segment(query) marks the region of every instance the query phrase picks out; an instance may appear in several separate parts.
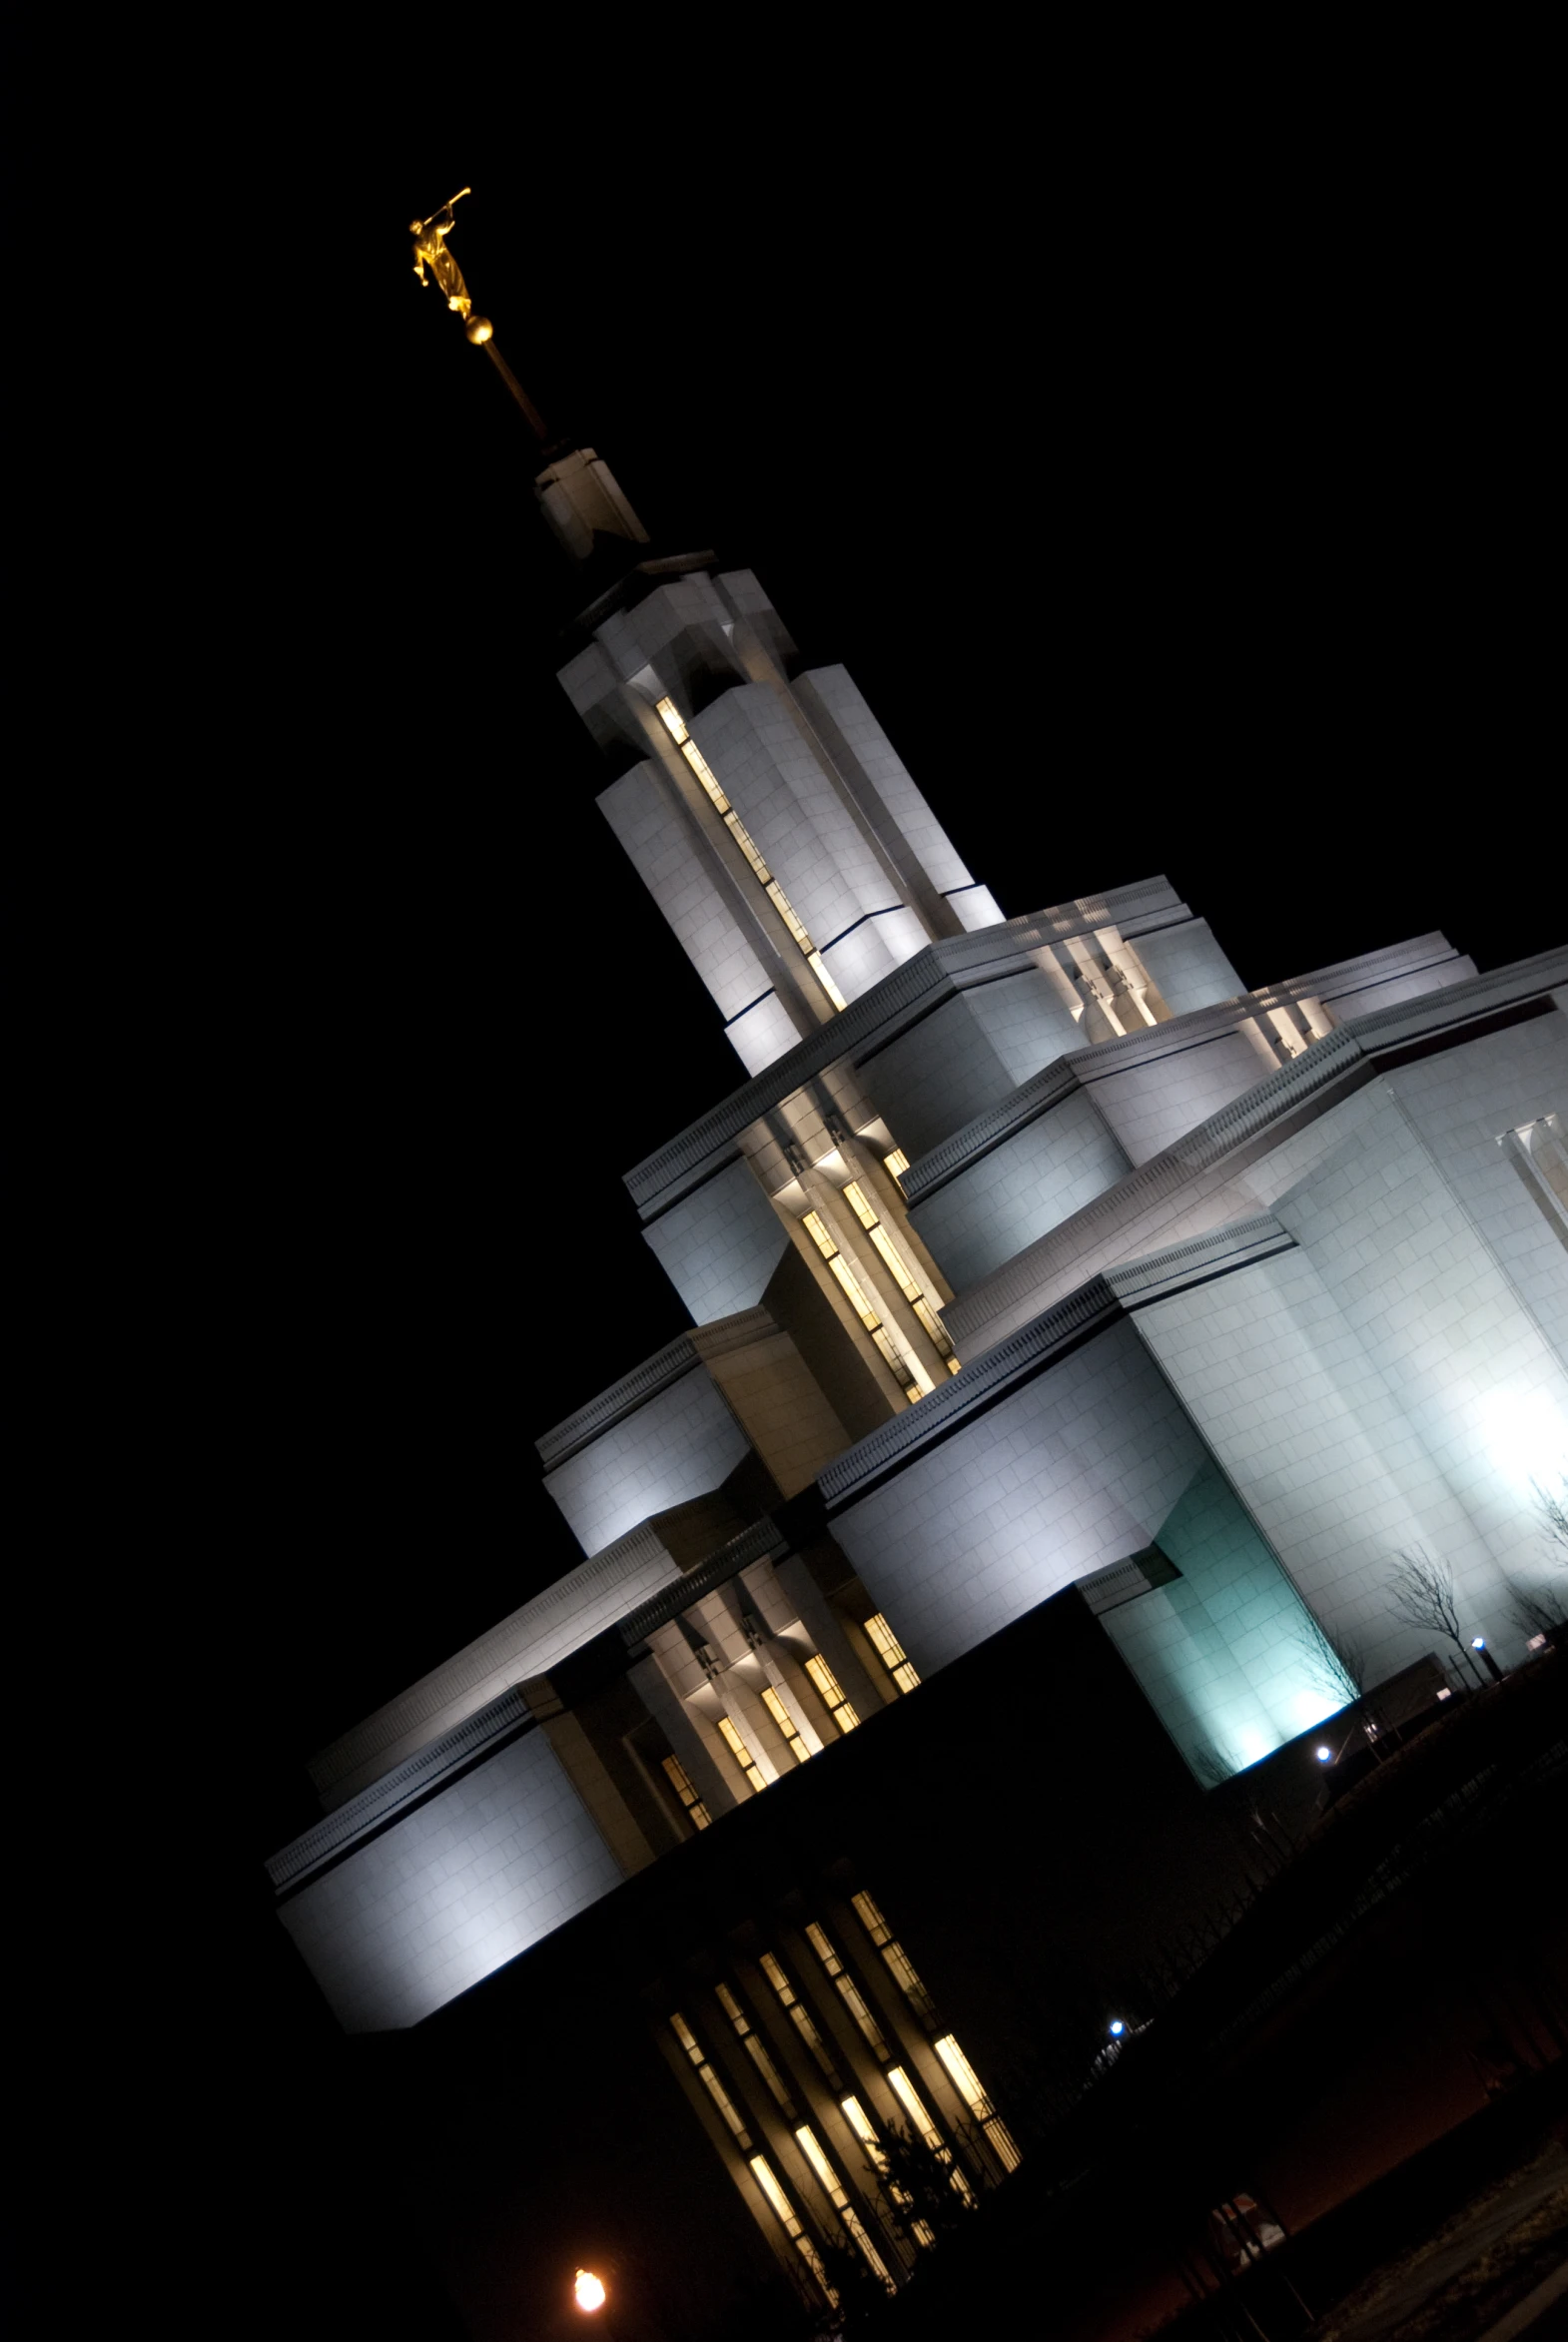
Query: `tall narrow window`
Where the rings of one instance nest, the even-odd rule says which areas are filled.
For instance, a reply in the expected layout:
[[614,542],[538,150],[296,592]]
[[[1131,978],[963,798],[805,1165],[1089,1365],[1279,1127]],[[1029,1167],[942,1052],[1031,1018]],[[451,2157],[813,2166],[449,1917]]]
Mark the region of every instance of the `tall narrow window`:
[[968,2202],[973,2202],[973,2191],[915,2087],[902,2067],[889,2068],[888,2079],[909,2116],[916,2131],[936,2158],[948,2170],[954,2190]]
[[903,1177],[909,1167],[909,1159],[902,1149],[897,1149],[883,1158],[884,1166],[903,1192]]
[[944,1323],[908,1264],[893,1237],[858,1181],[849,1181],[842,1190],[926,1332],[945,1361],[950,1373],[956,1374],[961,1366]]
[[743,2120],[684,2017],[677,2012],[670,2016],[671,2028],[740,2148],[748,2151],[753,2143]]
[[854,1908],[900,1988],[923,2023],[930,2027],[936,2022],[936,2011],[930,1996],[900,1944],[894,1938],[882,1913],[868,1893],[858,1893],[852,1899]]
[[[862,2145],[867,2161],[878,2179],[886,2182],[893,2201],[906,2215],[913,2199],[892,2178],[890,2161],[877,2132],[858,2097],[849,2094],[841,2100],[842,2110],[851,2129]],[[928,2247],[935,2242],[934,2230],[922,2219],[906,2220],[917,2243]]]
[[716,1718],[717,1728],[741,1771],[753,1789],[759,1791],[765,1789],[768,1784],[741,1734],[727,1713]]
[[867,1296],[819,1214],[814,1209],[803,1214],[804,1225],[863,1325],[905,1389],[906,1396],[913,1402],[922,1398],[930,1384],[920,1381],[920,1372]]
[[807,932],[692,738],[684,721],[669,697],[657,701],[657,710],[687,764],[717,810],[834,1007],[840,1012],[848,1006]]
[[796,1993],[781,1963],[770,1952],[760,1954],[759,1964],[764,1975],[790,2017],[802,2039],[831,2086],[841,2087],[836,2064],[809,2011]]
[[899,1690],[907,1693],[918,1687],[921,1680],[916,1669],[908,1659],[885,1617],[878,1612],[864,1622],[864,1630]]
[[715,1986],[716,1997],[771,2095],[784,2113],[792,2118],[796,2110],[786,2080],[781,2076],[766,2047],[751,2025],[748,2017],[736,1994],[724,1983]]
[[805,1671],[824,1703],[834,1724],[841,1733],[847,1733],[856,1727],[861,1720],[825,1659],[814,1653],[804,1661]]
[[784,1738],[797,1763],[807,1763],[813,1753],[802,1738],[797,1725],[776,1689],[769,1685],[762,1688],[761,1699],[770,1717]]
[[875,2056],[884,2063],[889,2059],[890,2051],[875,2017],[821,1926],[810,1922],[805,1931],[808,1940]]
[[843,2227],[853,2240],[875,2276],[892,2292],[896,2289],[889,2272],[810,2125],[800,2125],[794,2133],[807,2161],[836,2212]]
[[707,1829],[711,1821],[711,1817],[684,1768],[675,1756],[669,1755],[661,1760],[663,1770],[687,1818],[697,1830]]
[[829,2282],[821,2259],[766,2158],[760,2155],[750,2157],[750,2167],[767,2202],[810,2269],[818,2285],[832,2306],[837,2307],[839,2298]]
[[1016,2168],[1021,2159],[1021,2153],[952,2033],[935,2040],[935,2047],[961,2096],[1008,2172]]

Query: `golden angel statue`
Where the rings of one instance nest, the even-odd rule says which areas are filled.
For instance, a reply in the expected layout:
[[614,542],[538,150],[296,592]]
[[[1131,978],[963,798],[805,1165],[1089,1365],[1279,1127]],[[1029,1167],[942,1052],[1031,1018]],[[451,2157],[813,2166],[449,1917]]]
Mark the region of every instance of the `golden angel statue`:
[[445,240],[454,228],[453,205],[472,190],[464,188],[427,220],[410,222],[409,227],[413,239],[413,271],[421,286],[426,283],[426,270],[446,299],[447,308],[467,321],[472,303],[456,260],[447,249]]

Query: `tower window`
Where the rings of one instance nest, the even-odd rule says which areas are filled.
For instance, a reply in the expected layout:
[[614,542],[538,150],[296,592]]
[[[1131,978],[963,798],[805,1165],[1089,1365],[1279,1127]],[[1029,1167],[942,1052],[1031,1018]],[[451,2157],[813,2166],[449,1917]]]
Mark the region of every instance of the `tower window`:
[[750,2167],[769,2206],[811,2270],[817,2284],[831,2305],[837,2307],[839,2297],[829,2283],[821,2259],[766,2158],[760,2155],[750,2157]]
[[875,2017],[854,1980],[845,1967],[830,1940],[819,1924],[810,1922],[805,1931],[808,1940],[875,2056],[885,2064],[891,2053]]
[[671,2028],[741,2150],[749,2150],[752,2140],[743,2120],[684,2017],[677,2012],[670,2016]]
[[858,1181],[849,1181],[842,1190],[923,1327],[952,1374],[961,1369],[950,1337],[942,1320]]
[[814,2132],[808,2124],[796,2128],[795,2136],[809,2165],[836,2212],[844,2228],[856,2244],[871,2270],[891,2293],[896,2289],[887,2267],[874,2245]]
[[912,1403],[921,1399],[929,1385],[919,1381],[919,1370],[881,1318],[845,1260],[827,1226],[814,1209],[803,1214],[804,1225],[863,1325],[895,1374]]
[[789,2090],[764,2044],[753,2028],[738,1998],[728,1985],[720,1983],[715,1988],[717,1998],[768,2090],[786,2116],[793,2118],[796,2110]]
[[698,1831],[710,1826],[711,1817],[684,1768],[675,1756],[669,1755],[661,1760],[662,1768],[687,1818]]
[[899,1690],[906,1693],[918,1687],[921,1680],[884,1616],[878,1612],[864,1622],[864,1630]]
[[853,1907],[903,1993],[923,2023],[930,2027],[936,2022],[936,2011],[930,1996],[899,1942],[894,1938],[884,1916],[869,1894],[860,1893],[853,1896]]
[[841,2086],[835,2062],[809,2011],[796,1993],[782,1965],[772,1953],[764,1952],[758,1961],[762,1971],[830,2085],[836,2088]]
[[917,2132],[939,2162],[948,2169],[953,2189],[967,2202],[973,2202],[973,2191],[915,2087],[902,2067],[894,2066],[888,2070],[888,2079]]
[[812,940],[694,741],[673,702],[666,696],[657,702],[657,711],[686,762],[724,822],[836,1010],[843,1011],[849,1005],[829,973]]
[[764,1706],[786,1742],[798,1764],[806,1764],[813,1753],[801,1736],[795,1720],[790,1714],[777,1690],[769,1684],[763,1688],[760,1696]]
[[1016,2168],[1021,2159],[1021,2153],[952,2033],[935,2040],[935,2047],[965,2104],[982,2129],[1008,2173]]
[[909,1160],[903,1149],[897,1149],[883,1158],[884,1166],[903,1192],[903,1174],[909,1170]]
[[806,1673],[828,1710],[830,1717],[840,1733],[848,1733],[861,1721],[826,1660],[817,1653],[806,1658],[804,1664]]
[[742,1735],[727,1714],[720,1714],[716,1720],[716,1726],[740,1769],[754,1791],[763,1791],[768,1784]]

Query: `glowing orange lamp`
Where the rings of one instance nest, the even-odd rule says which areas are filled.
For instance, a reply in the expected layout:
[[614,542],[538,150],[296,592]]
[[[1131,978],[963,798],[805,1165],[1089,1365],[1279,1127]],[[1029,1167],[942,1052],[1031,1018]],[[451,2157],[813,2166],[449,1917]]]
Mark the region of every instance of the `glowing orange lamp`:
[[574,2286],[574,2297],[577,2309],[589,2313],[597,2312],[604,2304],[606,2299],[606,2289],[600,2278],[591,2271],[579,2268],[575,2273]]

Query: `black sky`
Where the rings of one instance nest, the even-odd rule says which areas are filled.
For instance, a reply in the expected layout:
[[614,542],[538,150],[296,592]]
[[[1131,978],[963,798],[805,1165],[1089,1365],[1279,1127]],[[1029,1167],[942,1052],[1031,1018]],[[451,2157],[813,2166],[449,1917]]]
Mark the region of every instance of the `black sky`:
[[1546,436],[1540,307],[1457,158],[1414,171],[1367,146],[1273,172],[1266,139],[1153,162],[1111,136],[1065,168],[1046,140],[933,137],[931,115],[885,114],[868,145],[819,91],[803,132],[712,128],[700,155],[618,163],[605,134],[424,145],[313,171],[331,301],[284,264],[257,279],[189,479],[210,703],[223,707],[220,764],[189,810],[224,880],[191,925],[224,975],[191,1022],[193,1083],[213,1082],[214,1133],[201,1169],[216,1376],[207,1442],[228,1677],[221,1868],[251,1947],[260,2054],[316,2058],[332,2029],[268,1909],[260,1859],[313,1818],[303,1758],[572,1564],[577,1552],[541,1491],[533,1438],[678,1331],[685,1314],[640,1240],[620,1173],[738,1083],[715,1013],[594,808],[602,777],[550,669],[572,581],[531,506],[531,439],[491,369],[409,271],[404,221],[471,181],[453,246],[509,360],[555,428],[604,452],[658,541],[754,566],[810,659],[847,663],[972,868],[1012,914],[1165,871],[1255,984],[1438,927],[1486,968],[1558,940],[1535,504]]

